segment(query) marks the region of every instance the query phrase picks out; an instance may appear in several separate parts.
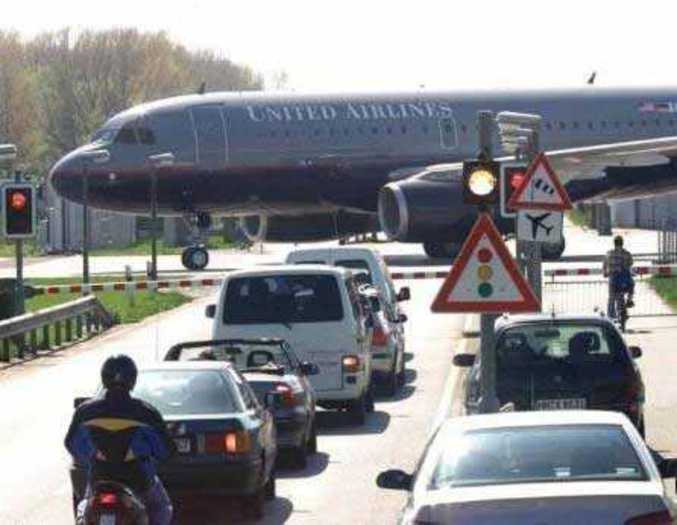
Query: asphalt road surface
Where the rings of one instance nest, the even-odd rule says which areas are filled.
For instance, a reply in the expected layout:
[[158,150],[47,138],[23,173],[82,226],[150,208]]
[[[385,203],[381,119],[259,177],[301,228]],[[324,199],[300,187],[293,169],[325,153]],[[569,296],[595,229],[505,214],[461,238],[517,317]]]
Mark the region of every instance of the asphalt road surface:
[[[319,450],[303,472],[283,467],[279,471],[277,500],[267,503],[265,523],[291,523],[342,524],[393,523],[405,499],[404,493],[381,491],[373,481],[380,470],[396,466],[411,470],[420,454],[443,397],[448,398],[450,361],[461,334],[464,316],[429,314],[429,305],[440,281],[402,282],[411,286],[413,299],[407,306],[407,384],[397,399],[378,398],[375,411],[362,427],[352,426],[341,413],[324,412],[319,415]],[[69,461],[62,442],[72,411],[72,401],[75,396],[90,394],[97,384],[100,365],[108,355],[118,352],[128,353],[141,362],[153,360],[176,341],[209,336],[209,324],[202,311],[210,299],[202,299],[137,327],[117,329],[101,338],[67,351],[3,373],[0,379],[0,398],[3,403],[0,433],[0,522],[4,525],[63,525],[72,523],[70,487],[67,474]],[[183,511],[180,523],[210,524],[239,522],[235,505],[221,504]]]

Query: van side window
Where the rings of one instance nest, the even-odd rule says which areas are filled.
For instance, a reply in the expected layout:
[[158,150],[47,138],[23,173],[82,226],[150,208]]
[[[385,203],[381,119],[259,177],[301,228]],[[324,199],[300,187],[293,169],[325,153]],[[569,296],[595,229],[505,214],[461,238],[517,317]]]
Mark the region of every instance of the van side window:
[[349,298],[355,319],[359,321],[364,315],[357,287],[353,278],[346,279],[346,285],[348,293]]

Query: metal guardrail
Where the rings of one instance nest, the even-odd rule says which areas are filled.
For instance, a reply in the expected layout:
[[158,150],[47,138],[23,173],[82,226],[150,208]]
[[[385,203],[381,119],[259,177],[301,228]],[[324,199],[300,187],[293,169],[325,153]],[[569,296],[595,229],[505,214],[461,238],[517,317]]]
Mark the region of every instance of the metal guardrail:
[[47,350],[60,347],[67,343],[82,339],[111,327],[115,323],[113,318],[95,296],[87,296],[67,303],[9,319],[0,321],[0,362],[9,362],[14,358],[25,359],[27,353],[37,355],[40,350]]

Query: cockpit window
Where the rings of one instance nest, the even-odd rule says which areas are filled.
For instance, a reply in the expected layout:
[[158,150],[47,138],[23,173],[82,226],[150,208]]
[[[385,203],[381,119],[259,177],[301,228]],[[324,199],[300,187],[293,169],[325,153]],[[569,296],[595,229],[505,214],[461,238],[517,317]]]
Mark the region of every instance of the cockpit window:
[[96,131],[91,140],[92,143],[96,143],[109,144],[113,142],[118,131],[118,129],[112,128],[106,128]]
[[122,127],[115,138],[115,143],[128,144],[136,144],[138,142],[133,122]]

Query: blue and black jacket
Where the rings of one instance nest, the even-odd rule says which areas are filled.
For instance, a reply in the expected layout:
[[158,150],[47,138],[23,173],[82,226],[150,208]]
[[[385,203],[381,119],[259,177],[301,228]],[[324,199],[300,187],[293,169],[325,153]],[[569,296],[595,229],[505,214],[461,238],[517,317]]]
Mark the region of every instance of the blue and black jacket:
[[174,453],[174,444],[167,432],[164,420],[159,412],[149,404],[130,396],[128,392],[116,389],[107,391],[101,396],[85,402],[77,408],[65,439],[65,445],[69,453],[88,471],[88,483],[104,480],[114,481],[124,484],[139,493],[147,490],[156,475],[155,461],[164,461]]

